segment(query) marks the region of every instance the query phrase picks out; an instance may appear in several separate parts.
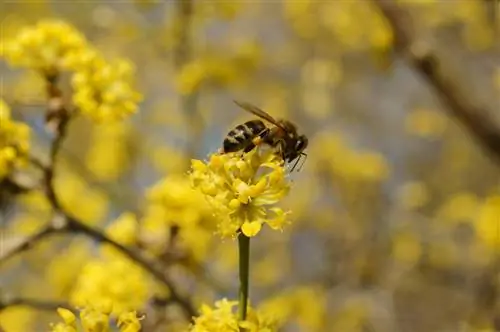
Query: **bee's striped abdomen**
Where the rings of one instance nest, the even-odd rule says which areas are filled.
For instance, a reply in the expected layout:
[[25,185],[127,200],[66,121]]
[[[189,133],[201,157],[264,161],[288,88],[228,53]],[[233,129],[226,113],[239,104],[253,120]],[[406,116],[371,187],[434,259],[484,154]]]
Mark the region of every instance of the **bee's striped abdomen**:
[[266,129],[266,127],[262,121],[258,120],[251,120],[239,125],[233,129],[229,132],[224,140],[223,144],[223,148],[224,152],[233,152],[241,150],[246,148],[252,144],[252,139]]

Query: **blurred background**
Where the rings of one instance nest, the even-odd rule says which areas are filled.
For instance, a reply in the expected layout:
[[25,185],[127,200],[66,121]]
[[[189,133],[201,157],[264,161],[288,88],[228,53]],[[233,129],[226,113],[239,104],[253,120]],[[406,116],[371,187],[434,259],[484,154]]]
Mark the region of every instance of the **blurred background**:
[[[235,106],[233,99],[251,102],[277,117],[294,121],[309,139],[308,158],[301,171],[290,174],[294,185],[283,206],[291,210],[292,224],[282,233],[265,230],[252,242],[251,271],[251,301],[279,312],[287,321],[282,331],[500,331],[499,283],[500,211],[498,160],[443,101],[443,96],[404,56],[404,50],[395,49],[391,24],[373,1],[350,0],[216,1],[136,1],[69,1],[5,2],[1,5],[2,39],[11,38],[23,27],[45,19],[59,19],[71,24],[108,58],[126,58],[134,64],[136,88],[143,96],[138,112],[123,122],[97,124],[81,117],[72,122],[58,160],[56,188],[66,209],[89,225],[104,228],[118,218],[131,220],[140,235],[145,227],[153,233],[139,238],[135,244],[163,261],[176,283],[198,306],[225,297],[237,299],[237,242],[220,239],[203,230],[182,232],[181,219],[194,214],[200,222],[207,217],[188,196],[182,176],[189,170],[190,159],[204,159],[219,148],[228,130],[254,117]],[[115,295],[129,307],[148,314],[146,331],[175,331],[180,319],[171,306],[152,302],[151,292],[128,280],[129,268],[97,264],[94,242],[84,237],[65,234],[49,238],[0,267],[0,302],[13,297],[37,299],[50,305],[0,305],[0,325],[6,332],[43,331],[58,318],[51,304],[99,300],[98,288],[123,283]],[[446,66],[445,77],[497,121],[500,89],[498,2],[487,0],[399,0],[399,8],[414,19],[405,21]],[[47,155],[53,136],[44,129],[45,97],[44,79],[32,71],[15,69],[0,61],[2,81],[1,96],[10,105],[13,119],[26,122],[32,128],[31,151],[38,155]],[[3,241],[15,241],[41,228],[50,216],[50,208],[40,191],[17,196],[2,212]],[[180,227],[183,240],[175,255],[170,254],[168,226]],[[71,95],[71,84],[62,84],[65,94]],[[95,280],[91,287],[81,280]]]

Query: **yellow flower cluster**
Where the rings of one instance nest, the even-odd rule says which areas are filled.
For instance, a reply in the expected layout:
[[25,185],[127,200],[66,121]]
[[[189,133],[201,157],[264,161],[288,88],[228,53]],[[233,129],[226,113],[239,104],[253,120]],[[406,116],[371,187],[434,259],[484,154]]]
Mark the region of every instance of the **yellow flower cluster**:
[[43,20],[33,26],[29,26],[24,28],[11,40],[5,42],[0,54],[12,65],[41,71],[70,69],[69,64],[67,60],[75,54],[83,51],[88,47],[87,42],[83,35],[71,26],[64,22],[53,20]]
[[217,227],[209,206],[201,193],[191,187],[189,179],[184,177],[170,176],[163,179],[148,190],[147,197],[148,203],[141,224],[141,239],[152,252],[157,254],[163,252],[169,245],[171,227],[177,227],[176,247],[188,253],[190,257],[196,261],[202,261],[210,251],[209,248],[212,242],[212,236]]
[[4,177],[16,167],[21,166],[29,149],[30,143],[30,128],[25,124],[14,121],[12,121],[9,107],[4,101],[0,99],[0,179]]
[[105,60],[103,55],[93,48],[82,35],[73,27],[64,22],[55,20],[40,22],[34,26],[27,27],[12,39],[5,42],[5,46],[1,50],[1,54],[9,64],[39,71],[44,75],[48,73],[58,73],[62,71],[73,72],[72,83],[74,89],[73,102],[83,114],[98,122],[106,121],[110,122],[123,119],[127,116],[136,112],[138,103],[142,97],[133,87],[133,78],[135,69],[132,63],[124,59]]
[[264,222],[274,230],[282,230],[287,221],[287,213],[275,205],[289,192],[290,186],[285,171],[282,159],[270,149],[263,149],[257,148],[245,154],[239,153],[217,154],[212,155],[207,163],[197,160],[192,160],[192,170],[190,174],[193,186],[199,190],[205,195],[213,210],[218,222],[218,231],[224,237],[234,237],[240,229],[247,236],[252,237],[259,233]]
[[209,54],[194,60],[183,67],[178,74],[176,82],[178,90],[183,94],[187,94],[195,92],[205,84],[209,83],[213,85],[228,86],[241,84],[257,67],[260,60],[260,49],[254,42],[237,46],[238,53],[230,56],[222,56]]
[[[150,295],[151,285],[148,273],[139,266],[124,256],[115,249],[109,246],[103,246],[101,249],[101,256],[87,262],[84,266],[74,286],[70,299],[72,304],[76,306],[83,306],[89,303],[93,303],[97,305],[104,305],[111,302],[114,314],[119,314],[125,311],[138,310],[143,307]],[[135,243],[137,234],[136,230],[137,226],[137,222],[131,213],[125,213],[110,225],[106,231],[112,239],[124,245],[130,245]]]
[[342,136],[334,133],[319,134],[314,140],[315,142],[311,148],[311,155],[318,157],[316,164],[317,166],[323,168],[322,171],[326,171],[340,179],[344,182],[350,182],[355,183],[359,181],[372,182],[376,183],[386,179],[389,175],[390,169],[388,162],[382,154],[376,152],[366,151],[357,151],[350,147]]
[[[64,322],[60,322],[51,326],[51,332],[76,332],[81,330],[77,327],[80,325],[84,332],[106,332],[110,331],[114,328],[109,325],[111,309],[109,305],[98,308],[94,307],[87,307],[80,311],[80,324],[77,325],[77,318],[69,309],[60,308],[57,310]],[[140,318],[138,318],[135,311],[128,311],[119,315],[117,321],[116,326],[120,332],[139,332],[141,329]]]
[[[368,1],[341,1],[337,2],[305,0],[301,1],[287,0],[283,2],[283,8],[286,19],[290,22],[292,28],[301,36],[307,38],[313,38],[317,36],[321,33],[327,32],[331,33],[337,45],[349,50],[361,50],[370,47],[383,49],[390,46],[393,38],[391,29],[389,25],[380,13],[376,9],[375,5]],[[356,21],[351,18],[356,16]]]
[[130,61],[123,59],[116,59],[113,61],[107,61],[95,50],[90,48],[71,59],[72,65],[76,67],[76,72],[72,78],[72,85],[75,91],[73,97],[73,101],[82,113],[97,122],[110,122],[121,120],[137,111],[137,103],[141,101],[142,95],[133,88],[133,79],[135,71],[134,65]]
[[239,321],[234,309],[238,305],[238,301],[228,301],[227,299],[223,299],[215,302],[215,309],[205,304],[201,308],[201,313],[199,317],[194,318],[194,324],[190,327],[189,332],[239,332],[240,328],[244,329],[248,332],[269,332],[278,331],[278,322],[264,312],[257,311],[249,308],[246,321]]
[[309,331],[326,331],[325,324],[327,321],[326,303],[327,299],[324,290],[318,287],[310,286],[303,286],[284,292],[275,297],[269,299],[262,303],[259,307],[261,311],[273,316],[278,322],[289,322],[294,321],[300,326],[300,330]]

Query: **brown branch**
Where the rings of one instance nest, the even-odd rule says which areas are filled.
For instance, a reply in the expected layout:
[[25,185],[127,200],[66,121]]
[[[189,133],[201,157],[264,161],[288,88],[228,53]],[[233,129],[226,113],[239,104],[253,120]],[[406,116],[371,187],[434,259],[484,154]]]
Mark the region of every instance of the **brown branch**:
[[102,232],[90,227],[78,220],[69,217],[68,222],[68,230],[77,233],[83,234],[93,239],[98,242],[110,245],[147,271],[159,282],[168,287],[171,301],[178,303],[186,314],[190,318],[196,315],[195,309],[189,300],[180,295],[170,278],[164,273],[157,263],[146,258],[138,251],[127,247],[115,241],[107,236]]
[[444,60],[431,50],[430,46],[419,41],[416,37],[410,15],[392,0],[372,0],[378,7],[392,27],[395,37],[395,48],[401,52],[412,67],[423,76],[436,93],[442,103],[447,107],[447,111],[461,122],[483,147],[495,157],[500,163],[500,125],[493,116],[491,111],[480,105],[465,91],[456,84],[456,80],[452,79],[450,73],[444,70]]
[[178,303],[189,318],[191,318],[196,315],[196,311],[190,301],[179,294],[172,281],[163,272],[156,262],[148,260],[139,252],[133,249],[126,247],[110,238],[103,232],[93,228],[87,225],[83,222],[70,216],[62,207],[59,201],[54,185],[55,166],[58,154],[66,135],[68,125],[71,119],[71,114],[67,111],[62,102],[62,95],[56,84],[57,82],[57,73],[46,73],[47,87],[47,93],[49,99],[47,117],[46,121],[53,127],[55,126],[55,138],[50,149],[48,166],[36,158],[30,158],[31,162],[44,173],[44,189],[55,214],[50,225],[44,229],[28,237],[13,249],[9,251],[4,255],[0,255],[0,264],[1,264],[16,254],[27,250],[50,234],[57,232],[68,232],[85,235],[98,242],[110,245],[146,270],[158,281],[168,287],[172,301]]
[[5,243],[2,243],[2,247],[0,253],[0,265],[4,264],[8,260],[14,256],[30,249],[37,243],[46,237],[53,234],[58,230],[50,225],[44,228],[25,238],[20,241],[16,244],[13,245],[9,248],[5,248]]

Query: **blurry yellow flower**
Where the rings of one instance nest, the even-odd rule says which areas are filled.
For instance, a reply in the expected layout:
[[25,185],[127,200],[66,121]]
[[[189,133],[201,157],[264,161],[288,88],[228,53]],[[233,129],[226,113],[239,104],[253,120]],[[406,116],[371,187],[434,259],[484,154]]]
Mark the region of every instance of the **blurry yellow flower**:
[[225,237],[233,237],[241,229],[246,236],[256,236],[260,230],[259,225],[266,223],[273,228],[281,230],[287,222],[284,217],[286,213],[274,205],[287,195],[290,187],[282,160],[271,150],[255,149],[246,154],[236,153],[212,155],[207,163],[197,160],[192,160],[192,170],[190,174],[193,185],[205,195],[213,210],[217,220],[219,233]]
[[194,318],[194,323],[189,330],[191,332],[239,332],[240,328],[244,328],[249,332],[272,332],[278,330],[277,322],[268,315],[263,312],[258,312],[249,307],[248,310],[247,320],[239,322],[238,319],[235,308],[239,303],[236,301],[228,301],[227,299],[223,299],[215,302],[215,309],[205,304],[201,308],[201,312],[199,316]]
[[213,234],[216,229],[216,222],[206,201],[201,193],[193,189],[188,178],[179,176],[168,176],[161,180],[149,189],[147,193],[147,206],[141,224],[140,234],[142,242],[146,244],[147,248],[155,253],[162,253],[170,244],[170,227],[177,227],[176,244],[198,262],[202,260],[209,254]]
[[68,169],[60,167],[59,169],[58,176],[55,177],[55,184],[56,190],[60,195],[60,200],[62,205],[71,215],[78,216],[78,218],[84,222],[91,224],[95,224],[107,215],[109,201],[105,194],[97,189],[89,188],[85,180],[80,176],[72,172]]
[[37,314],[35,310],[25,306],[15,306],[13,307],[7,307],[0,311],[0,325],[6,332],[25,331],[32,331],[36,322]]
[[479,239],[488,247],[492,249],[497,250],[500,243],[500,195],[493,195],[495,196],[488,197],[481,207],[480,206],[479,214],[474,224],[476,228],[476,232]]
[[83,35],[70,25],[62,21],[54,20],[43,20],[33,26],[28,26],[23,29],[14,37],[4,43],[0,54],[6,59],[9,64],[36,70],[49,70],[53,68],[62,69],[68,69],[67,58],[76,53],[82,52],[87,48],[87,43]]
[[85,161],[90,171],[100,180],[110,181],[115,180],[127,169],[128,163],[127,139],[130,137],[131,131],[125,122],[115,122],[111,123],[100,124],[93,127],[90,147],[86,154]]
[[277,322],[282,323],[290,321],[297,322],[303,331],[324,331],[326,319],[326,300],[325,293],[323,289],[310,286],[302,286],[295,289],[288,290],[275,297],[271,298],[267,300],[259,306],[259,310],[271,317]]
[[115,59],[109,62],[105,61],[100,54],[93,50],[89,49],[83,57],[79,59],[74,59],[74,64],[76,71],[72,78],[72,85],[75,91],[73,97],[73,101],[82,113],[97,122],[112,122],[123,119],[137,111],[137,105],[142,99],[142,95],[133,88],[133,78],[135,70],[134,66],[130,61],[123,59]]
[[109,234],[109,237],[121,244],[128,246],[136,244],[138,233],[138,223],[136,217],[132,212],[126,212],[121,215],[106,229],[106,233]]
[[76,306],[84,306],[91,302],[95,306],[101,306],[112,302],[113,309],[113,313],[119,314],[124,311],[137,310],[143,307],[149,297],[150,293],[149,289],[150,283],[149,275],[140,267],[126,258],[119,255],[105,255],[104,257],[95,259],[85,264],[77,280],[71,295],[71,303]]
[[399,190],[399,198],[401,206],[406,209],[411,210],[424,206],[429,200],[429,192],[427,187],[424,183],[416,181],[411,181],[403,184]]
[[106,332],[110,331],[109,324],[109,317],[110,311],[106,310],[100,311],[97,310],[93,307],[85,307],[80,313],[80,317],[83,329],[90,332]]
[[[110,326],[110,316],[112,309],[110,303],[103,305],[93,305],[85,306],[80,312],[79,319],[69,310],[62,308],[58,308],[57,312],[64,321],[56,324],[51,324],[51,332],[75,332],[79,331],[90,332],[107,332],[112,331],[114,326]],[[120,332],[137,332],[141,330],[141,325],[135,311],[123,311],[117,318],[116,328],[117,326]]]
[[480,206],[479,201],[476,195],[472,193],[468,192],[459,192],[454,194],[446,200],[438,210],[437,215],[438,220],[450,223],[458,223],[466,221],[472,221],[477,214],[478,207]]
[[136,312],[134,311],[130,311],[132,312],[125,312],[121,314],[118,318],[117,326],[119,327],[121,332],[139,332],[141,329],[140,319],[138,318]]
[[411,264],[415,264],[420,258],[422,253],[422,247],[420,242],[417,236],[409,231],[405,231],[400,233],[396,235],[393,241],[393,250],[392,254],[395,260],[405,263]]
[[30,128],[25,124],[14,121],[11,120],[10,109],[6,103],[0,98],[0,179],[4,177],[15,168],[23,165],[26,161],[26,157],[30,147]]
[[408,133],[416,135],[421,137],[428,138],[440,138],[446,129],[447,123],[447,118],[441,113],[435,110],[431,110],[422,108],[417,108],[408,114],[406,120],[406,129]]

